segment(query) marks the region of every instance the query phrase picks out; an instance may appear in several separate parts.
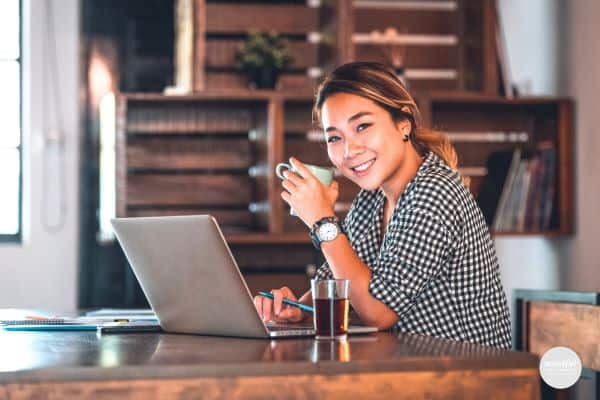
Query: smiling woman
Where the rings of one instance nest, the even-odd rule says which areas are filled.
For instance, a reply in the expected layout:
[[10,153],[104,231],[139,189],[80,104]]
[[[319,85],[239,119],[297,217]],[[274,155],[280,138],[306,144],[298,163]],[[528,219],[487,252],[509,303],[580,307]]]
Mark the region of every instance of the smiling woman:
[[[510,324],[506,297],[500,280],[499,267],[493,243],[482,213],[457,171],[456,153],[446,136],[421,126],[417,105],[392,70],[378,63],[357,62],[343,65],[332,72],[319,86],[313,114],[325,133],[329,158],[341,174],[356,183],[361,189],[343,223],[335,220],[334,207],[338,192],[337,183],[325,188],[302,163],[294,158],[289,160],[300,175],[288,174],[283,182],[282,197],[317,237],[315,241],[327,260],[317,271],[317,279],[350,279],[350,303],[364,323],[384,329],[394,327],[402,331],[505,348],[510,348]],[[272,291],[275,299],[256,298],[255,303],[262,318],[298,321],[306,316],[300,310],[282,305],[282,297],[295,299],[295,295],[287,288]],[[335,237],[318,237],[321,225],[338,224]],[[308,291],[298,300],[306,305],[313,301]]]
[[0,135],[0,241],[19,241],[21,229],[20,218],[21,180],[21,139],[20,112],[21,108],[20,77],[20,0],[5,0],[0,3],[0,88],[0,121],[2,121],[2,128]]

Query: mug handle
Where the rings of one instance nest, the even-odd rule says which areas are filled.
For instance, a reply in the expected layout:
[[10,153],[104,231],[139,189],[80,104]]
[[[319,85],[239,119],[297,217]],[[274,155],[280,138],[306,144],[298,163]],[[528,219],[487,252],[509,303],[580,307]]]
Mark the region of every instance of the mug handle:
[[289,164],[285,163],[278,163],[275,169],[276,174],[280,179],[284,180],[286,179],[284,175],[283,177],[281,170],[282,168],[286,168],[287,170],[291,170],[292,168],[293,167]]

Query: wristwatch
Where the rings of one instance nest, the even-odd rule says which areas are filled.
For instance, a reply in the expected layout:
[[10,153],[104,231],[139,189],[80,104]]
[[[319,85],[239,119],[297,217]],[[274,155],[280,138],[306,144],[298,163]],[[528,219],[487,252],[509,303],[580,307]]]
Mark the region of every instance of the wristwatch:
[[344,234],[342,227],[337,217],[331,216],[322,218],[315,223],[312,227],[310,231],[310,235],[313,245],[319,250],[320,250],[322,242],[334,240],[340,233]]

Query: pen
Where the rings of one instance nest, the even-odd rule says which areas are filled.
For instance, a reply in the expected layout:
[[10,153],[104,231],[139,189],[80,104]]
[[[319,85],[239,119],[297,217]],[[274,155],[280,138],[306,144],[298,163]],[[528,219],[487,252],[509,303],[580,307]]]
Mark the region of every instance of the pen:
[[37,316],[29,315],[24,317],[26,318],[24,319],[40,321],[41,320],[49,320],[50,318],[43,316]]
[[[294,301],[284,298],[282,303],[299,308],[304,311],[312,313],[313,311],[313,307]],[[274,299],[274,298],[273,294],[268,292],[260,291],[258,294],[264,297],[271,298],[269,299]]]

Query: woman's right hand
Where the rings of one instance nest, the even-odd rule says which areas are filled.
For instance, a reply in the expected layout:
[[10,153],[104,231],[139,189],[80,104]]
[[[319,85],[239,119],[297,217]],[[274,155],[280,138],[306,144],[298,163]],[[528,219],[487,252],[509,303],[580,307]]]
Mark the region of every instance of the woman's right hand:
[[279,289],[270,290],[274,297],[274,300],[261,296],[255,296],[254,301],[255,306],[259,315],[263,321],[292,322],[298,322],[304,319],[305,315],[299,308],[287,305],[283,303],[283,298],[286,298],[290,300],[297,301],[297,299],[293,292],[287,287],[284,286]]

